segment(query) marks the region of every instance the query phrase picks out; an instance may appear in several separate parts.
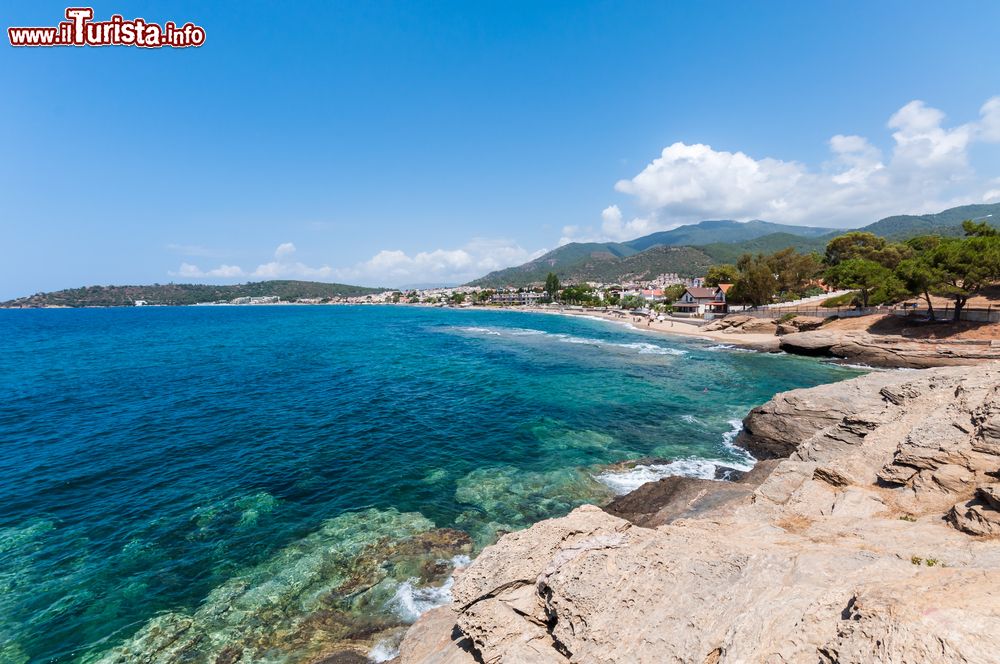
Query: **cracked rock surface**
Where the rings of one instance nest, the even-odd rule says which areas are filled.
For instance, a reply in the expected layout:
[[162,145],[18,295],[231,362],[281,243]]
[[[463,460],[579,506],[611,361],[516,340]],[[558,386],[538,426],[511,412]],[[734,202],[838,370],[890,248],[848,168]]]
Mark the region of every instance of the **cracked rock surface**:
[[[609,512],[590,505],[501,538],[455,580],[453,605],[425,614],[406,636],[399,655],[401,664],[542,663],[585,663],[1000,662],[1000,364],[873,374],[842,383],[782,394],[749,415],[743,444],[776,457],[734,492],[731,484],[700,479],[698,485],[645,488]],[[705,500],[713,487],[726,487],[725,500]]]
[[819,329],[786,334],[780,338],[779,348],[788,353],[806,355],[838,357],[849,361],[876,367],[921,368],[974,364],[1000,359],[1000,346],[980,341],[959,341],[907,340],[891,337],[887,338],[860,332],[844,333]]

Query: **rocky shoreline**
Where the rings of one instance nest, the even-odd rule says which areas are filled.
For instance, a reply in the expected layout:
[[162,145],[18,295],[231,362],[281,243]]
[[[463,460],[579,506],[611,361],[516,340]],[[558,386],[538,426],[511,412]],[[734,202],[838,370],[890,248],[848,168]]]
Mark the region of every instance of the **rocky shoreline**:
[[780,337],[778,343],[779,349],[792,354],[833,357],[868,366],[890,368],[926,368],[946,366],[966,365],[1000,359],[1000,343],[988,341],[936,340],[909,340],[899,337],[883,337],[862,333],[836,333],[817,330],[793,333]]
[[[698,338],[732,345],[761,352],[785,352],[791,354],[830,358],[874,368],[930,368],[944,366],[969,365],[990,361],[1000,361],[1000,340],[941,338],[926,339],[910,338],[901,334],[873,334],[864,331],[836,329],[827,324],[834,318],[825,319],[808,316],[796,316],[788,320],[779,317],[763,318],[740,314],[732,314],[701,326],[678,320],[645,324],[634,322],[605,313],[583,310],[576,311],[550,312],[562,315],[583,316],[627,324],[639,331]],[[874,317],[872,325],[877,325],[879,317]]]
[[764,461],[735,482],[672,477],[648,484],[602,508],[587,506],[506,536],[487,549],[454,581],[452,606],[428,611],[409,631],[400,648],[399,664],[622,662],[997,662],[1000,638],[1000,363],[981,363],[972,367],[945,367],[916,372],[879,372],[841,383],[780,394],[748,415],[738,442]]

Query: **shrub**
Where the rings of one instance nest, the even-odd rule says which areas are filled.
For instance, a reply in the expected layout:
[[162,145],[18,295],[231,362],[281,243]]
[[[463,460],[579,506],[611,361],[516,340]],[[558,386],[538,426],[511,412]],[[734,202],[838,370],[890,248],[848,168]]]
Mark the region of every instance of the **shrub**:
[[854,303],[857,293],[851,292],[842,295],[826,299],[821,304],[822,307],[827,308],[833,308],[850,306]]

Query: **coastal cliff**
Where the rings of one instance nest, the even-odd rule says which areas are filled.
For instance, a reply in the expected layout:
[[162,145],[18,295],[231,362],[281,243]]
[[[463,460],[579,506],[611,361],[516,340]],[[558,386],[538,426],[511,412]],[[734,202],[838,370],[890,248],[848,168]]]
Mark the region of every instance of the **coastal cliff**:
[[504,536],[455,579],[452,605],[428,612],[410,629],[400,648],[400,664],[627,662],[997,662],[1000,649],[1000,379],[1000,364],[873,374],[842,383],[784,393],[749,414],[738,442],[766,460],[736,483],[671,477],[645,486],[605,507],[583,506],[568,514]]

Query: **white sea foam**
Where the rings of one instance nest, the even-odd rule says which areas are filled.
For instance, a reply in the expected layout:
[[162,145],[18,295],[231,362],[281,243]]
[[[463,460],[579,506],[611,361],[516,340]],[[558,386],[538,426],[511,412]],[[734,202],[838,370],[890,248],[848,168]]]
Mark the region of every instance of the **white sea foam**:
[[707,348],[708,351],[722,351],[737,352],[754,353],[758,351],[744,347],[728,344],[717,344]]
[[596,479],[610,488],[619,496],[630,492],[648,482],[652,482],[669,476],[681,476],[705,479],[714,479],[716,466],[724,462],[719,461],[695,458],[686,458],[662,464],[637,465],[627,471],[614,472],[610,471],[597,475]]
[[494,336],[511,336],[515,337],[544,336],[566,343],[635,351],[641,355],[662,355],[676,356],[685,355],[687,351],[646,342],[619,343],[593,338],[583,337],[562,333],[554,333],[528,328],[497,328],[475,327],[461,327],[460,330],[471,333]]
[[655,344],[643,342],[619,343],[606,341],[601,339],[587,338],[559,333],[552,336],[565,343],[589,345],[604,347],[617,348],[636,351],[640,354],[647,355],[685,355],[687,351],[661,346]]
[[694,416],[690,414],[684,414],[680,416],[680,419],[686,422],[694,424],[698,424],[699,423],[698,419]]
[[[418,580],[414,578],[407,579],[399,584],[393,596],[386,605],[402,619],[408,622],[414,622],[424,613],[434,608],[448,604],[452,601],[451,590],[455,578],[450,575],[441,586],[419,587],[415,585]],[[472,560],[467,555],[457,555],[450,560],[454,569],[468,566]]]
[[417,578],[411,578],[399,584],[395,593],[389,602],[390,608],[402,619],[411,623],[427,611],[451,602],[451,588],[454,580],[450,577],[440,586],[436,587],[416,587]]
[[467,332],[479,334],[483,334],[499,336],[502,334],[500,332],[494,329],[481,327],[461,327],[460,330]]
[[687,351],[672,348],[664,347],[649,343],[635,342],[637,343],[617,344],[612,344],[620,347],[638,350],[639,354],[674,355],[685,355]]
[[731,430],[723,434],[723,445],[741,460],[724,464],[743,471],[748,471],[753,468],[757,460],[749,451],[735,444],[735,439],[742,429],[743,425],[742,420],[738,419],[732,419],[728,421],[731,426]]
[[[718,466],[744,471],[750,471],[757,460],[744,449],[735,445],[735,438],[742,428],[742,421],[738,419],[728,421],[732,428],[723,434],[723,444],[735,456],[736,460],[707,459],[694,457],[679,459],[664,464],[640,464],[626,471],[607,471],[594,477],[619,495],[626,494],[646,483],[672,476],[682,476],[703,479],[714,479]],[[697,419],[690,415],[682,415],[682,419],[696,424]]]
[[368,652],[368,660],[378,663],[390,661],[399,655],[399,645],[390,640],[385,639],[376,643],[374,647]]

